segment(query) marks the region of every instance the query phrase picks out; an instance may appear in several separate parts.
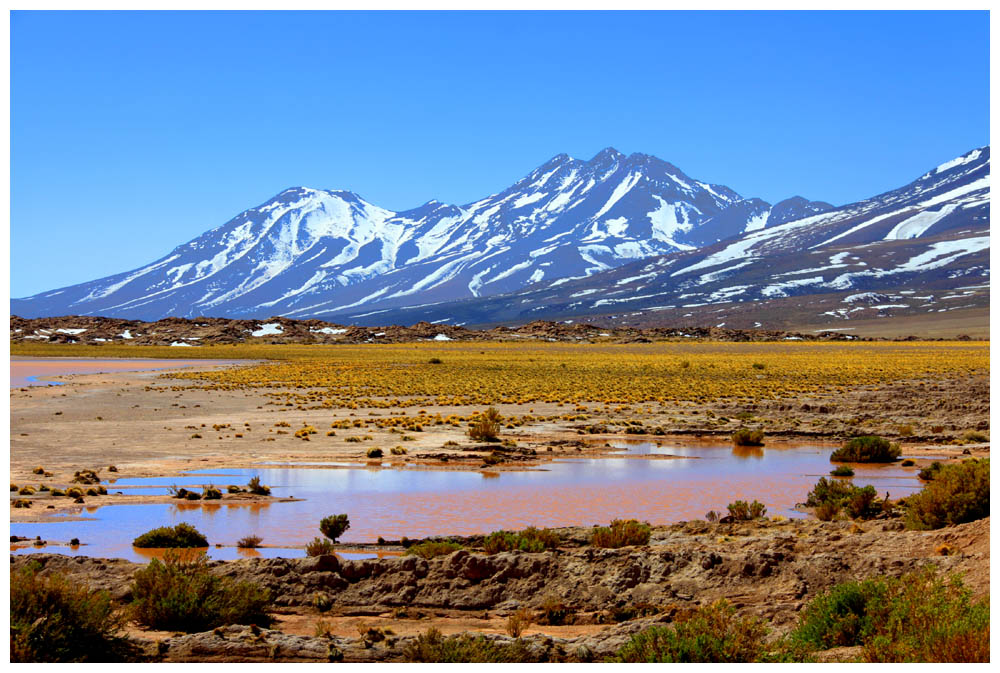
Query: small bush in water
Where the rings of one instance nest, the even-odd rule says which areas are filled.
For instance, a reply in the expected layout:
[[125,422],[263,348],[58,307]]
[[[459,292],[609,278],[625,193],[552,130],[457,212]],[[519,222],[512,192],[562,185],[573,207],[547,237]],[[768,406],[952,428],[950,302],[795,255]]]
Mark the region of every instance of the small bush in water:
[[133,546],[141,548],[199,548],[208,546],[207,538],[193,526],[187,523],[180,523],[173,527],[162,527],[151,530],[134,539]]
[[858,463],[877,462],[892,462],[900,457],[901,449],[899,445],[879,436],[860,436],[849,439],[841,448],[834,451],[831,457],[831,462],[854,462]]
[[758,429],[741,428],[732,433],[732,440],[734,445],[739,446],[763,446],[764,432]]
[[319,527],[324,536],[335,542],[344,532],[350,528],[350,525],[347,514],[330,515],[321,520]]

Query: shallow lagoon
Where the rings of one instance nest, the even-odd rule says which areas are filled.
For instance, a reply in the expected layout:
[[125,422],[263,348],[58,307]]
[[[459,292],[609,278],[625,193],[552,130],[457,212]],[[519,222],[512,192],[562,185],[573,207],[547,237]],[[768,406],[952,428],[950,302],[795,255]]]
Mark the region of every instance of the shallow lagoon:
[[[658,524],[701,518],[710,510],[725,512],[726,505],[736,499],[759,500],[767,505],[769,515],[804,516],[794,509],[821,476],[829,475],[831,447],[805,446],[740,449],[718,444],[694,444],[617,442],[623,457],[555,461],[532,471],[490,472],[384,468],[379,465],[291,467],[195,471],[176,478],[118,480],[106,484],[110,492],[165,494],[170,485],[185,486],[244,484],[255,474],[278,496],[294,496],[302,501],[243,504],[216,502],[86,507],[83,514],[92,520],[11,524],[11,534],[63,541],[76,537],[86,544],[77,548],[48,546],[41,551],[143,560],[150,556],[132,548],[131,539],[152,528],[187,521],[206,534],[211,544],[233,545],[243,535],[258,534],[265,544],[287,548],[258,550],[262,556],[303,556],[302,546],[318,534],[318,520],[330,514],[347,512],[352,523],[341,542],[374,542],[379,536],[389,539],[435,535],[481,533],[503,528],[605,524],[615,518],[636,518]],[[915,468],[902,468],[898,463],[891,465],[855,465],[855,484],[872,486],[896,499],[920,489]],[[220,559],[240,558],[254,553],[211,547],[209,556]],[[679,458],[642,457],[665,453]],[[14,553],[31,553],[32,547]]]
[[110,373],[130,371],[152,371],[196,367],[212,368],[221,365],[249,364],[246,361],[123,358],[119,359],[30,357],[12,357],[10,361],[10,388],[34,386],[65,385],[65,381],[53,380],[53,377],[72,375]]

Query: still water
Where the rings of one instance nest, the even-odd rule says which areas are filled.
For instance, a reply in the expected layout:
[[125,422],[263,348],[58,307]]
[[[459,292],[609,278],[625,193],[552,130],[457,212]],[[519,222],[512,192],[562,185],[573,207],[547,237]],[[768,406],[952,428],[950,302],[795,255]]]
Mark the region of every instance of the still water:
[[[301,547],[318,534],[318,521],[329,514],[347,513],[351,524],[341,542],[373,542],[380,536],[390,540],[444,534],[469,534],[526,527],[605,524],[615,518],[635,518],[657,524],[702,518],[710,509],[725,513],[726,505],[737,499],[765,502],[768,515],[803,516],[792,508],[802,501],[820,476],[829,475],[831,447],[805,446],[751,450],[711,444],[685,445],[617,442],[623,457],[565,460],[547,464],[543,469],[517,472],[475,472],[328,466],[294,467],[269,465],[256,469],[194,471],[177,478],[119,480],[107,485],[109,492],[164,494],[170,485],[185,486],[244,484],[255,474],[278,496],[293,496],[303,501],[244,504],[179,502],[175,504],[125,505],[86,508],[83,514],[93,520],[11,524],[11,534],[62,541],[77,537],[85,544],[76,549],[48,546],[44,551],[143,560],[148,557],[131,546],[131,540],[152,527],[190,522],[208,537],[210,543],[232,545],[245,534],[261,535],[264,544],[287,548],[258,550],[264,556],[302,556]],[[896,465],[855,465],[855,485],[874,485],[881,496],[901,497],[920,489],[915,468]],[[221,559],[238,558],[237,549],[211,547],[209,556]],[[679,458],[655,457],[666,453]]]
[[33,386],[64,385],[65,381],[52,378],[67,375],[108,373],[128,371],[144,371],[196,367],[213,368],[220,365],[239,364],[248,364],[247,361],[159,359],[124,358],[120,359],[76,358],[39,358],[14,356],[10,361],[10,388]]

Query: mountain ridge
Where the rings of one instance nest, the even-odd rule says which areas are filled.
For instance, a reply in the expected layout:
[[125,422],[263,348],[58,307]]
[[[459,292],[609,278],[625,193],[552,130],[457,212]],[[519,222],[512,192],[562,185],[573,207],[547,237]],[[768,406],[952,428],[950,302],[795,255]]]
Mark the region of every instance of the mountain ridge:
[[[712,249],[727,240],[774,239],[773,231],[813,220],[817,230],[825,228],[823,216],[846,209],[794,196],[772,205],[757,198],[744,198],[731,189],[692,178],[671,163],[643,153],[624,154],[608,146],[587,162],[559,153],[504,190],[461,206],[432,199],[413,209],[397,212],[374,205],[353,192],[294,187],[183,244],[149,265],[128,272],[11,301],[11,313],[28,316],[77,314],[142,319],[207,315],[254,318],[278,314],[301,318],[339,314],[353,310],[378,311],[507,294],[543,283],[566,284],[643,259],[670,254]],[[985,156],[987,189],[989,147],[977,149],[928,171],[917,180],[933,186]],[[922,228],[919,221],[901,225],[900,235]]]

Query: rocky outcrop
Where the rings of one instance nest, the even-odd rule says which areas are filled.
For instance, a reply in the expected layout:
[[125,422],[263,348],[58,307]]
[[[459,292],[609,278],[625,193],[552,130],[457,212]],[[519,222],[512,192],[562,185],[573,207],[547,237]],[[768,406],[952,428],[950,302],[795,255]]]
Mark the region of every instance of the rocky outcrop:
[[395,325],[383,327],[344,326],[317,320],[296,320],[280,317],[263,320],[236,320],[217,318],[167,318],[153,322],[86,316],[71,316],[30,319],[10,316],[10,338],[12,342],[35,343],[83,343],[95,346],[108,344],[172,346],[248,343],[284,344],[328,344],[403,343],[421,341],[536,341],[643,343],[667,339],[703,339],[732,342],[799,340],[817,341],[868,340],[832,331],[813,334],[767,330],[746,330],[711,327],[667,328],[602,327],[588,324],[568,324],[559,322],[537,321],[514,327],[497,327],[487,330],[477,330],[445,324],[417,323],[408,327]]

